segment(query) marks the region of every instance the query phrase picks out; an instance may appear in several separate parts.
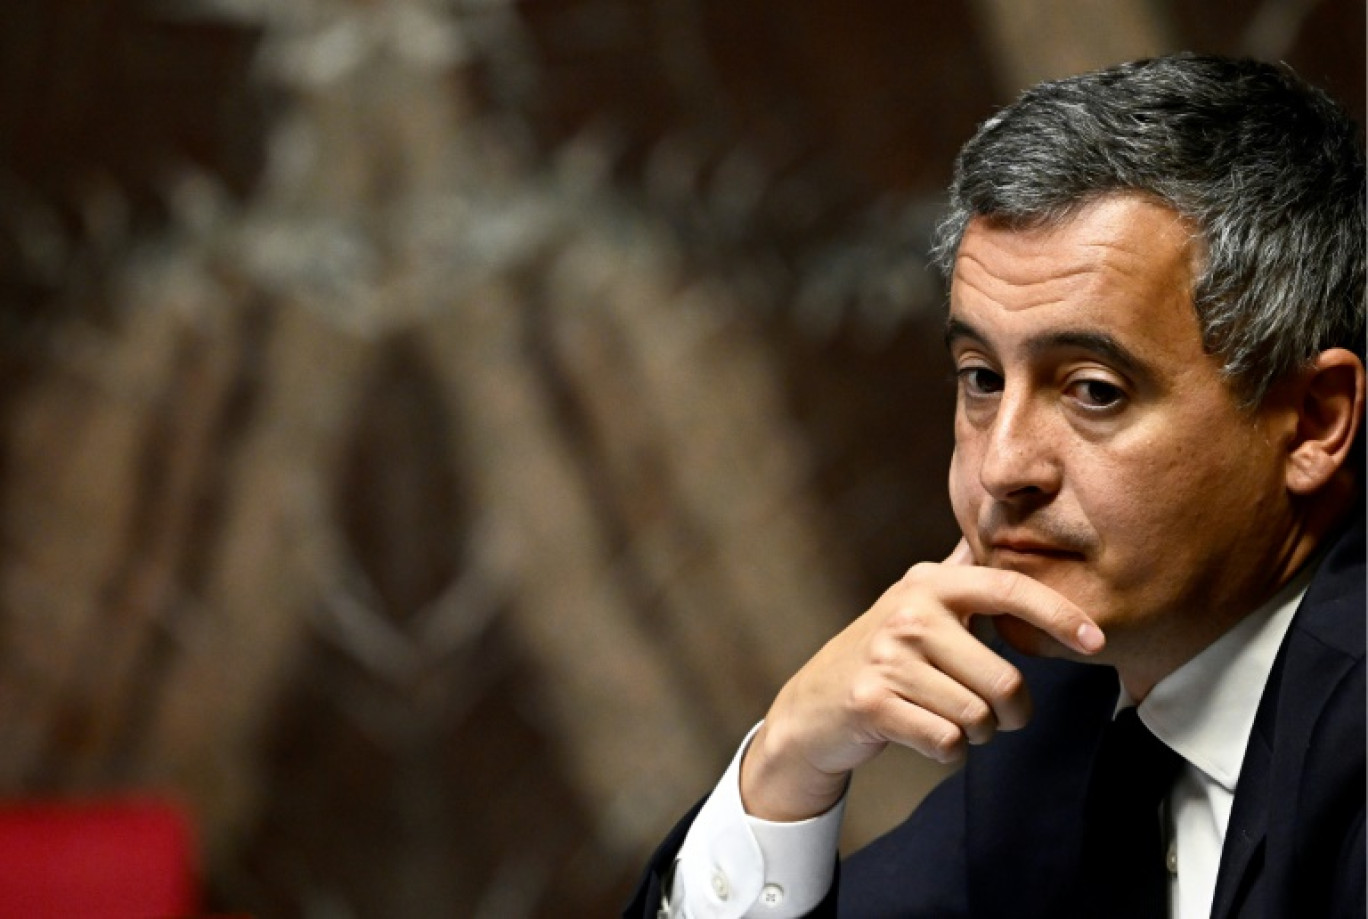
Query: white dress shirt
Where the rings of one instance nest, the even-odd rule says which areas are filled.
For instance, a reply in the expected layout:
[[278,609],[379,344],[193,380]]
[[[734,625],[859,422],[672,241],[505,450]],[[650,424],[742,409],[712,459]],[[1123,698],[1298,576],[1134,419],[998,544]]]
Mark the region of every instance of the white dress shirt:
[[[1153,734],[1186,760],[1169,798],[1170,916],[1174,919],[1205,919],[1210,916],[1219,864],[1240,771],[1264,688],[1275,659],[1311,577],[1310,564],[1278,594],[1181,667],[1159,682],[1138,707],[1138,715]],[[1123,689],[1121,705],[1129,704]]]
[[[1169,825],[1170,912],[1171,919],[1206,919],[1210,914],[1220,857],[1239,774],[1261,696],[1275,658],[1312,574],[1310,564],[1278,594],[1153,688],[1137,710],[1142,721],[1160,739],[1183,757],[1186,762],[1168,799]],[[681,848],[662,914],[677,919],[788,919],[806,914],[822,900],[831,884],[845,799],[821,816],[794,823],[773,823],[746,815],[740,797],[740,762],[753,735],[752,730],[695,820]],[[1123,692],[1117,710],[1135,704]]]

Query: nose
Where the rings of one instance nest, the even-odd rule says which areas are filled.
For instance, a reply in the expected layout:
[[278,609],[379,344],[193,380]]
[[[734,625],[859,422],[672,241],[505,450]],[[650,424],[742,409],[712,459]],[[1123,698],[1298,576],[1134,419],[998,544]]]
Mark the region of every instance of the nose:
[[1003,392],[997,407],[982,433],[986,438],[979,474],[981,483],[987,493],[1000,502],[1024,504],[1046,501],[1058,492],[1062,479],[1058,449],[1060,432],[1052,430],[1049,407],[1038,402],[1030,392],[1007,387]]

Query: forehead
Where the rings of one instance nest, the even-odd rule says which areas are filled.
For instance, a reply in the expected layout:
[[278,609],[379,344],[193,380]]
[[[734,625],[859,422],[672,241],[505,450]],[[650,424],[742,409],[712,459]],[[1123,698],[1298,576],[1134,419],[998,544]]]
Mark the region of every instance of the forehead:
[[970,223],[960,244],[951,283],[951,320],[985,332],[1073,331],[1106,334],[1142,351],[1177,349],[1189,355],[1201,353],[1201,337],[1191,299],[1196,265],[1194,235],[1189,224],[1168,207],[1139,196],[1119,195],[1093,202],[1060,223],[1017,230],[979,218]]

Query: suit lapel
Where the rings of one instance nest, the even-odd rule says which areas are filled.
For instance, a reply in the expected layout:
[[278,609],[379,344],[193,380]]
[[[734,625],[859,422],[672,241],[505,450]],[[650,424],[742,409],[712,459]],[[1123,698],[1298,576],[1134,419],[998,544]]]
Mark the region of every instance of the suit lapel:
[[1303,600],[1272,669],[1263,694],[1242,766],[1219,868],[1212,912],[1213,919],[1240,916],[1263,872],[1268,853],[1270,826],[1288,828],[1295,818],[1308,757],[1314,755],[1313,736],[1318,720],[1363,652],[1362,566],[1363,562],[1362,526],[1357,526],[1331,551]]
[[1235,904],[1244,902],[1262,859],[1268,824],[1268,813],[1273,771],[1273,731],[1277,705],[1273,700],[1276,696],[1275,680],[1280,684],[1280,668],[1276,664],[1263,697],[1243,762],[1221,857],[1211,916],[1215,919],[1231,916]]
[[1076,880],[1080,858],[1085,793],[1101,734],[1113,711],[1119,683],[1111,668],[1009,657],[1024,673],[1039,713],[1024,730],[999,735],[990,745],[972,750],[966,770],[968,818],[969,888],[971,915],[1029,919],[1075,915]]

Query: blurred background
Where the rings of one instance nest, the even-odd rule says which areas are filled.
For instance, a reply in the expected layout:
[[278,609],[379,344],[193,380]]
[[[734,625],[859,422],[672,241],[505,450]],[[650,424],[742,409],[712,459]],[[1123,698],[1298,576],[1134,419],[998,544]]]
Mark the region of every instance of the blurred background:
[[[10,0],[0,15],[0,792],[10,801],[160,795],[182,806],[196,828],[207,910],[287,917],[602,916],[614,914],[657,838],[709,787],[786,676],[916,560],[942,558],[957,537],[944,493],[953,394],[939,334],[943,290],[923,259],[956,148],[988,114],[1035,80],[1164,50],[1195,49],[1282,59],[1363,112],[1365,8],[1358,0],[991,0],[927,3],[839,0]],[[852,847],[897,821],[939,775],[910,755],[890,756],[857,777],[845,843]]]

